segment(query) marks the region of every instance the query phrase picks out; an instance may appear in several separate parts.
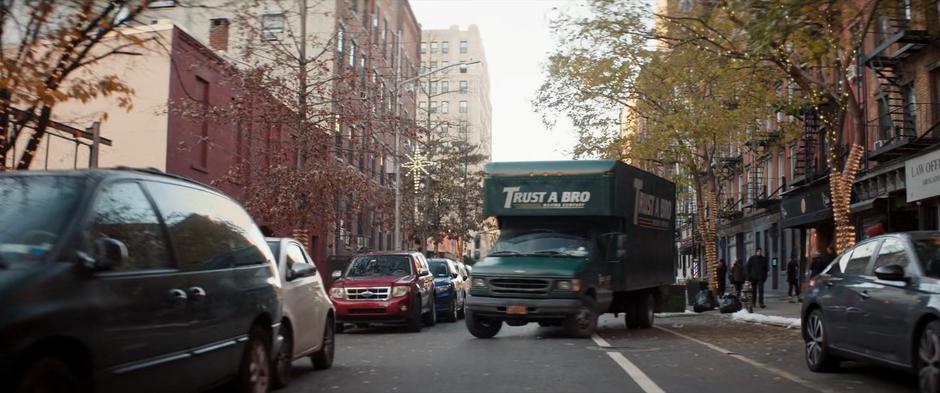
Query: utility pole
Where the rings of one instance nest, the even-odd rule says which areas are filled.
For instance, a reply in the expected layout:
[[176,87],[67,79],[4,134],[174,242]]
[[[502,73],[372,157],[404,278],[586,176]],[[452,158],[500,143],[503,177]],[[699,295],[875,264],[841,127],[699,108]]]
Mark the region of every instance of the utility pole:
[[[307,112],[307,101],[306,97],[307,83],[306,66],[307,68],[306,47],[307,16],[308,10],[307,0],[299,0],[300,10],[300,37],[298,63],[299,61],[298,90],[298,128],[297,133],[302,138],[306,137],[305,127]],[[298,143],[297,155],[296,160],[297,170],[300,170],[303,165],[303,150],[299,147],[303,145]]]

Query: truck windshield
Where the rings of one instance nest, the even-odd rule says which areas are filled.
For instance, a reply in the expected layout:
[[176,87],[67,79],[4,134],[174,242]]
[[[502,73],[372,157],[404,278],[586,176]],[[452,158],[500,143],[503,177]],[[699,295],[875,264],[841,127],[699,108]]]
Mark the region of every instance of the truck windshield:
[[389,255],[387,256],[372,256],[358,257],[352,262],[346,275],[348,277],[377,276],[385,276],[402,277],[412,274],[410,259],[408,256]]
[[503,231],[489,256],[530,256],[535,255],[544,256],[587,257],[590,253],[590,239],[576,234],[564,233],[548,229],[539,229],[535,230],[521,230],[517,231],[507,230]]

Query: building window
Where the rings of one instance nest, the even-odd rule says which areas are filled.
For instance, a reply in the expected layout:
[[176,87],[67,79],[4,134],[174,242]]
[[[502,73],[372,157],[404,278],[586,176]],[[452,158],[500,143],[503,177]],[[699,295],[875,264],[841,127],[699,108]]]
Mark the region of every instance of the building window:
[[[441,92],[444,93],[448,93],[449,91],[449,82],[447,81],[441,81]],[[940,88],[940,84],[938,84],[937,87]],[[938,91],[938,94],[940,94],[940,91]]]
[[358,11],[358,4],[359,0],[351,0],[351,6],[350,4],[351,11],[355,13],[356,12]]
[[430,44],[430,53],[433,54],[437,53],[438,49],[438,44],[436,41],[432,41]]
[[418,106],[419,109],[428,109],[426,101],[421,101]]
[[460,41],[459,46],[459,53],[462,54],[467,54],[468,52],[468,42],[466,41]]
[[892,130],[893,127],[890,110],[887,103],[887,97],[882,97],[878,99],[879,105],[879,139],[883,140],[887,140],[891,138]]
[[285,24],[284,13],[278,14],[268,14],[262,15],[262,41],[276,41],[280,39],[283,33]]
[[447,101],[441,101],[440,110],[443,114],[449,113],[449,102]]
[[439,102],[437,101],[431,101],[430,112],[433,113],[437,113],[439,108]]
[[364,87],[365,86],[366,76],[366,61],[365,56],[360,56],[359,59],[359,75],[360,87]]
[[[932,94],[933,110],[933,123],[940,123],[940,66],[931,71]],[[937,11],[940,13],[940,10]]]
[[459,91],[461,94],[465,94],[468,93],[468,81],[464,80],[461,80],[459,83]]
[[340,26],[337,32],[337,52],[341,55],[338,57],[342,58],[343,50],[344,52],[345,38],[345,28],[342,26]]
[[[443,60],[442,59],[441,66],[442,69],[445,68],[449,66],[449,61]],[[450,71],[449,70],[445,70],[444,72],[445,74]]]
[[459,112],[462,113],[468,113],[468,106],[467,101],[460,101],[459,104]]
[[448,41],[444,41],[442,42],[441,43],[441,53],[445,54],[449,53],[449,43]]
[[447,123],[446,122],[442,122],[439,126],[440,128],[440,132],[443,134],[447,134],[449,130],[449,127]]
[[468,122],[466,121],[460,121],[458,127],[458,131],[463,135],[467,134],[469,129]]
[[904,128],[901,133],[908,135],[916,135],[917,116],[915,92],[913,83],[910,83],[902,87],[904,110]]
[[388,48],[388,23],[387,18],[383,18],[383,27],[381,35],[382,44],[383,56],[387,58],[388,56],[387,50]]
[[349,66],[355,68],[356,62],[356,53],[357,45],[355,41],[351,41],[350,44],[349,53],[349,57],[348,62]]
[[420,53],[422,54],[426,54],[427,52],[427,43],[423,42],[420,45]]
[[430,67],[429,70],[430,71],[436,70],[438,68],[437,66],[437,62],[435,61],[430,61],[429,66]]
[[430,87],[430,94],[437,94],[438,92],[438,82],[436,81],[432,81],[429,83]]
[[147,7],[150,8],[160,8],[173,7],[177,4],[175,0],[158,0],[156,1],[152,1],[148,2]]
[[380,9],[377,4],[372,16],[372,43],[376,43],[379,37],[379,17]]

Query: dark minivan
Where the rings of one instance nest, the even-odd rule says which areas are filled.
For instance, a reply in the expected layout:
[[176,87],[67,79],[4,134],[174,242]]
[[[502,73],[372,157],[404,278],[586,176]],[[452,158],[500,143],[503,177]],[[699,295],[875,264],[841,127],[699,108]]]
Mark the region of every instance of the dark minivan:
[[917,373],[921,392],[940,393],[940,289],[940,232],[909,232],[880,236],[862,241],[835,259],[824,272],[810,281],[810,288],[804,302],[802,313],[802,322],[806,364],[813,371],[826,371],[836,367],[841,360],[863,360]]
[[280,283],[271,253],[251,217],[232,199],[200,183],[150,170],[119,169],[52,172],[11,172],[0,176],[0,392],[190,392],[232,381],[237,391],[268,392],[274,337],[281,317],[279,303]]

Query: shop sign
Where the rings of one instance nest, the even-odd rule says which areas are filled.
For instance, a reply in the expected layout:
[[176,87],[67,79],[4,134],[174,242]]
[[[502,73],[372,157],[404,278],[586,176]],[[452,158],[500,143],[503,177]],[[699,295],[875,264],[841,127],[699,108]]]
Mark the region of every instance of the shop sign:
[[912,202],[940,195],[940,149],[928,154],[906,161],[905,166],[907,197],[907,202]]

